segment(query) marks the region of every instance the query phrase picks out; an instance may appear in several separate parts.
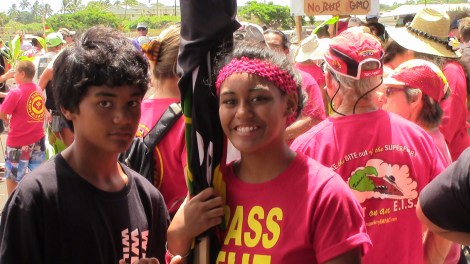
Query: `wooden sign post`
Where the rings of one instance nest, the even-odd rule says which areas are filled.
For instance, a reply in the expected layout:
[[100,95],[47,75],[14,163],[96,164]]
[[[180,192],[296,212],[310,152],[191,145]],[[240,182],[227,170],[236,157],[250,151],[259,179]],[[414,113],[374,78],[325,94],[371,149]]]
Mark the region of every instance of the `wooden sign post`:
[[299,46],[300,44],[303,36],[302,35],[302,17],[300,16],[296,16],[295,19],[296,29],[296,33],[298,37],[297,39],[298,41]]

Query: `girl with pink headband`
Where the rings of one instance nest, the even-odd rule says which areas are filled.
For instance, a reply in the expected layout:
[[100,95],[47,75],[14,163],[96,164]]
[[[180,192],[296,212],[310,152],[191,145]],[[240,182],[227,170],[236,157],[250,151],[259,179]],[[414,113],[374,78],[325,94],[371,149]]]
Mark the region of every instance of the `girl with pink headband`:
[[370,241],[366,232],[360,206],[340,176],[317,162],[291,150],[285,140],[285,128],[296,118],[302,107],[302,95],[297,75],[286,56],[266,48],[252,46],[239,46],[227,57],[216,78],[216,86],[219,99],[219,112],[221,124],[226,136],[240,152],[242,158],[229,164],[221,170],[223,175],[214,180],[215,185],[188,199],[176,214],[168,230],[168,256],[181,255],[185,263],[194,238],[210,228],[225,223],[217,263],[361,263],[361,255],[370,247]]

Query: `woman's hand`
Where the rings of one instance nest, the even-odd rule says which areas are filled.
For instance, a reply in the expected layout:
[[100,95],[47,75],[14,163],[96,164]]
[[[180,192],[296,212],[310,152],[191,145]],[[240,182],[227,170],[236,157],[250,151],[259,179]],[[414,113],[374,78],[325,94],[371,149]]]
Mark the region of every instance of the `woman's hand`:
[[9,79],[14,77],[15,70],[14,69],[10,69],[9,71],[4,74],[0,76],[0,82],[2,82],[2,83],[8,80]]
[[218,225],[222,223],[222,218],[224,215],[224,211],[222,198],[216,192],[214,188],[207,188],[195,196],[189,199],[187,198],[175,215],[167,231],[168,251],[173,255],[177,255],[185,256],[190,250],[193,239],[210,228]]

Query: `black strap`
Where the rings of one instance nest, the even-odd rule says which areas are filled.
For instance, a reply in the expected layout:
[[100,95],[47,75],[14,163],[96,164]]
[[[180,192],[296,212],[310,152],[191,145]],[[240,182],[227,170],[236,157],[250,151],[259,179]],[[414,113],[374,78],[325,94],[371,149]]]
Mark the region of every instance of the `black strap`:
[[156,145],[160,142],[163,137],[173,125],[179,118],[182,114],[182,109],[180,103],[172,103],[167,109],[149,133],[144,137],[143,141],[146,146],[150,149],[154,149]]

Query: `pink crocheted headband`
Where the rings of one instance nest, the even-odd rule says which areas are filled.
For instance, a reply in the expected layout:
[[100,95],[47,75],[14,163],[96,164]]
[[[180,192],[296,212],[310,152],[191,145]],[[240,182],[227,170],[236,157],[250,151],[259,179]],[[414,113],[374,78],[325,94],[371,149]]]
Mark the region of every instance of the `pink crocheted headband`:
[[234,58],[226,65],[221,69],[217,78],[216,83],[217,95],[221,94],[220,93],[220,87],[224,80],[234,73],[244,73],[242,72],[253,74],[264,78],[273,83],[277,87],[286,93],[289,94],[297,91],[297,87],[296,83],[291,75],[287,71],[281,70],[278,66],[262,60],[258,59],[252,59],[245,57],[241,57],[240,59]]

